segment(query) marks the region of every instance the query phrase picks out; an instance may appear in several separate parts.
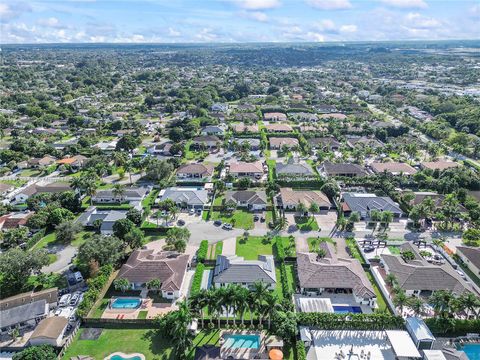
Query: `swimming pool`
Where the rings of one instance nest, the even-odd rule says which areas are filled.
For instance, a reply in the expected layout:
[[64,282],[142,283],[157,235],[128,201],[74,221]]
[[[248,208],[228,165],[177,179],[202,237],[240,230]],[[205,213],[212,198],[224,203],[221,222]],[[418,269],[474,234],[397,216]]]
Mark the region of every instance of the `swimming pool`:
[[114,355],[108,360],[141,360],[143,359],[139,356],[135,355],[130,357],[126,356],[126,357],[119,355]]
[[240,334],[236,335],[225,335],[224,337],[225,341],[223,347],[236,349],[240,348],[245,349],[243,348],[250,349],[258,349],[260,346],[260,335],[243,335]]
[[360,307],[356,306],[352,306],[336,305],[331,306],[333,307],[334,313],[343,313],[341,314],[349,313],[353,313],[358,314],[362,313],[362,311]]
[[476,343],[474,344],[463,344],[460,349],[464,351],[466,354],[469,360],[480,360],[480,344]]
[[142,302],[140,298],[117,298],[112,302],[111,307],[111,308],[116,309],[134,309],[139,307]]

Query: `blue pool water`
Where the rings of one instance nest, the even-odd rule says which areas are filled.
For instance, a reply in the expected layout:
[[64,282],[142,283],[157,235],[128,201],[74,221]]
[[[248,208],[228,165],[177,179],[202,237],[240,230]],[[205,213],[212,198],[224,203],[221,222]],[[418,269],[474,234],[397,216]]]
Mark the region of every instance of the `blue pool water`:
[[141,299],[137,298],[118,298],[113,301],[111,308],[116,309],[134,309],[139,307],[141,303]]
[[357,306],[349,306],[333,305],[334,314],[335,313],[355,313],[357,314],[362,313],[361,308]]
[[260,346],[260,339],[259,335],[225,335],[225,342],[223,346],[227,348],[234,348],[236,349],[241,348],[258,349]]
[[465,344],[461,346],[461,350],[463,350],[466,354],[469,360],[480,360],[480,344]]
[[110,360],[140,360],[142,359],[138,356],[127,357],[123,357],[119,355],[115,355],[111,357]]

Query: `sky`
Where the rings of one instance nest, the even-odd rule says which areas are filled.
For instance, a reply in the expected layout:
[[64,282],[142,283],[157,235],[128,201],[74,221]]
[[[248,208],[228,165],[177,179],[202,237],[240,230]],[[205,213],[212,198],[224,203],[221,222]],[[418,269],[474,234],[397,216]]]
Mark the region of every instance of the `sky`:
[[28,0],[0,0],[0,44],[17,43],[233,43],[256,42],[300,42],[416,40],[480,39],[480,0],[260,0]]

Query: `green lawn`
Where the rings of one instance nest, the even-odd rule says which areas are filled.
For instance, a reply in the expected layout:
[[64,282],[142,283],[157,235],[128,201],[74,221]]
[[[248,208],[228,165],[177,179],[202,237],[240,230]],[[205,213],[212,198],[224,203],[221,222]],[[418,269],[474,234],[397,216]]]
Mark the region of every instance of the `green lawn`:
[[49,265],[52,264],[57,261],[58,257],[56,254],[48,254],[48,257]]
[[[38,242],[33,247],[32,249],[36,249],[48,247],[50,245],[54,245],[56,241],[56,237],[55,232],[51,232],[46,235]],[[79,247],[94,233],[87,231],[81,231],[70,244],[75,247]]]
[[144,310],[140,311],[137,317],[139,319],[146,319],[148,314],[148,311]]
[[243,257],[247,260],[257,260],[259,255],[273,255],[273,246],[276,241],[282,241],[285,249],[290,248],[291,242],[290,238],[286,237],[275,237],[268,243],[264,237],[256,236],[249,236],[246,242],[243,237],[237,237],[236,248],[236,255]]
[[212,345],[219,346],[219,337],[220,331],[217,329],[214,329],[210,330],[204,330],[197,334],[194,340],[193,341],[193,345],[191,351],[186,355],[189,360],[194,358],[196,348],[205,345]]
[[215,198],[213,205],[216,206],[221,206],[224,199],[224,197],[225,196],[221,195],[216,197]]
[[25,169],[20,172],[18,176],[21,177],[32,177],[39,176],[41,173],[41,171],[37,169]]
[[268,175],[269,173],[268,179],[272,181],[275,179],[276,160],[267,160],[266,162],[268,166]]
[[387,311],[385,312],[390,312],[389,309],[386,304],[385,300],[374,279],[372,274],[368,271],[366,271],[367,276],[370,281],[372,285],[377,298],[378,310],[380,312]]
[[295,220],[296,224],[301,231],[318,231],[319,229],[318,225],[314,217],[312,215],[311,217],[295,216]]
[[[331,238],[327,237],[310,237],[306,239],[309,247],[309,251],[312,252],[316,252],[318,249],[319,244],[322,242],[328,242],[336,246],[336,241]],[[316,246],[314,246],[314,244],[316,241]]]
[[396,255],[400,255],[400,248],[396,246],[388,246],[388,250],[389,250],[391,254]]
[[87,355],[92,357],[96,360],[102,360],[110,354],[117,351],[128,353],[142,353],[148,360],[173,359],[171,345],[168,340],[164,339],[158,335],[151,329],[103,329],[102,333],[97,340],[80,340],[80,335],[87,329],[80,329],[73,342],[64,355],[63,359],[67,360],[74,356],[81,355]]
[[210,219],[213,220],[220,220],[225,223],[230,223],[236,228],[240,228],[245,230],[249,230],[254,228],[253,214],[243,210],[236,210],[231,214],[229,214],[216,211],[212,211]]
[[218,255],[221,255],[222,254],[223,246],[223,241],[220,241],[215,244],[215,258],[213,259],[216,259]]
[[4,180],[0,181],[0,183],[11,185],[15,187],[16,188],[18,188],[26,184],[28,182],[25,180],[21,180],[18,179],[14,180]]

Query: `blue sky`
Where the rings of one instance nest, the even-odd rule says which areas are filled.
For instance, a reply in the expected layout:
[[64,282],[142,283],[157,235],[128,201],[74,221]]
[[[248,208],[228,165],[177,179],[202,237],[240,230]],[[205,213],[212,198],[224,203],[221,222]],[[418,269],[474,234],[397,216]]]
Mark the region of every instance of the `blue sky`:
[[317,42],[340,41],[469,39],[480,39],[480,0],[304,0],[138,0],[38,0],[34,1],[2,0],[0,4],[0,43],[56,43],[107,42],[130,43],[239,42],[285,42],[298,41]]

